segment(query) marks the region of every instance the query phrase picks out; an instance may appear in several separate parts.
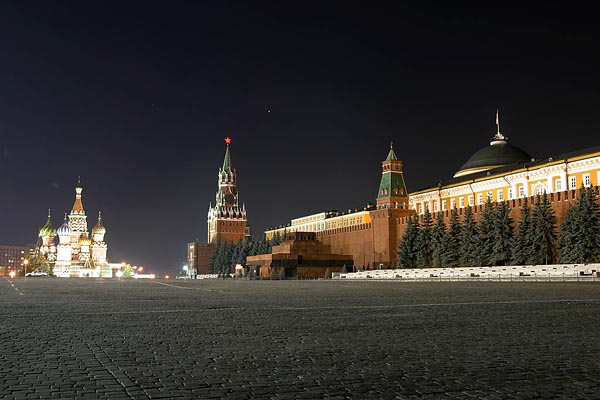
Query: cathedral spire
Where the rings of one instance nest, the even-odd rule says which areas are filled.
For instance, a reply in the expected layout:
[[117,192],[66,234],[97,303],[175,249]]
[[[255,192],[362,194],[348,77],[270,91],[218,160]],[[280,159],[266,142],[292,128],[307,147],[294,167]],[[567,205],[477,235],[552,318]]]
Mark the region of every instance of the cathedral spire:
[[75,187],[76,195],[75,201],[72,209],[72,213],[82,213],[84,212],[81,197],[82,190],[83,190],[80,177],[78,177],[77,183]]

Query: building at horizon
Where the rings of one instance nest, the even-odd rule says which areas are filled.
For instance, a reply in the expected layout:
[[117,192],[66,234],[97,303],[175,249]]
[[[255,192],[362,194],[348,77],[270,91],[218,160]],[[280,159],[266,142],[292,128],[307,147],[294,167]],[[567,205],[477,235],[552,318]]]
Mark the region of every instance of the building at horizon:
[[447,225],[451,210],[456,208],[461,218],[466,207],[470,207],[476,219],[488,198],[493,202],[508,202],[512,219],[518,218],[519,207],[524,199],[545,193],[549,194],[549,201],[560,223],[569,205],[576,199],[580,187],[598,186],[600,181],[600,147],[595,147],[535,160],[525,151],[508,143],[508,138],[501,133],[498,113],[496,113],[496,131],[489,144],[475,152],[449,179],[407,194],[402,169],[402,162],[398,160],[392,146],[382,166],[382,175],[376,200],[376,207],[370,204],[363,208],[342,212],[332,211],[322,212],[292,219],[289,223],[264,231],[267,239],[290,232],[315,232],[318,240],[331,247],[331,252],[339,254],[352,254],[355,269],[381,269],[394,267],[397,260],[397,245],[403,234],[409,214],[417,214],[421,219],[426,212],[434,214],[441,213]]
[[102,222],[101,212],[98,213],[98,219],[96,224],[93,228],[90,236],[88,232],[87,217],[83,206],[82,197],[83,188],[79,178],[75,187],[75,199],[71,212],[64,215],[64,222],[58,229],[54,229],[49,209],[46,222],[39,230],[36,248],[36,255],[41,257],[47,262],[55,276],[68,277],[72,276],[85,277],[112,277],[112,271],[107,259],[107,244],[104,240],[106,230]]
[[189,242],[187,247],[188,269],[188,275],[208,274],[210,258],[214,252],[218,243],[245,241],[250,238],[250,229],[247,219],[247,213],[243,202],[240,208],[239,196],[237,188],[237,173],[231,162],[230,148],[231,138],[225,137],[226,149],[222,166],[218,172],[218,187],[215,197],[215,204],[209,203],[207,219],[207,242]]

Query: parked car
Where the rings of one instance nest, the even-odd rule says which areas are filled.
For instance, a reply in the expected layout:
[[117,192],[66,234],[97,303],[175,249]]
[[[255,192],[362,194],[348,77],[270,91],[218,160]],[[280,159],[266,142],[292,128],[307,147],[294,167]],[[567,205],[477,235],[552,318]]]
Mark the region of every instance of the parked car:
[[37,270],[36,271],[32,271],[25,274],[26,277],[44,277],[48,276],[48,273],[43,271]]

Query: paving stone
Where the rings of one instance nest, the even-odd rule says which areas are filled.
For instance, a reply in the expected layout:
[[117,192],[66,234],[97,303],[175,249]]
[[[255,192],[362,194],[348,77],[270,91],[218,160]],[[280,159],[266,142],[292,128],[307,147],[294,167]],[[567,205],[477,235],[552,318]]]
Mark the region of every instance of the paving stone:
[[269,281],[168,281],[168,287],[157,281],[129,281],[62,279],[29,280],[18,295],[6,289],[7,281],[0,276],[0,399],[140,399],[159,398],[186,399],[271,399],[329,398],[334,399],[526,399],[531,398],[600,399],[600,378],[597,373],[600,348],[594,344],[600,342],[600,286],[594,283],[410,282]]

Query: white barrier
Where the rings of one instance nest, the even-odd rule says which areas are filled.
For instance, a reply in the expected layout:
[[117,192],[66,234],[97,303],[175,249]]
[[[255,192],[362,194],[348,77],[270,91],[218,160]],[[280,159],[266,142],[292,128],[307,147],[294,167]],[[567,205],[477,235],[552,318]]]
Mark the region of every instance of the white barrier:
[[600,264],[555,264],[551,265],[530,265],[489,267],[441,268],[370,270],[347,273],[334,273],[332,279],[373,279],[386,280],[390,279],[405,280],[465,280],[470,279],[479,280],[574,280],[596,278],[600,277]]

